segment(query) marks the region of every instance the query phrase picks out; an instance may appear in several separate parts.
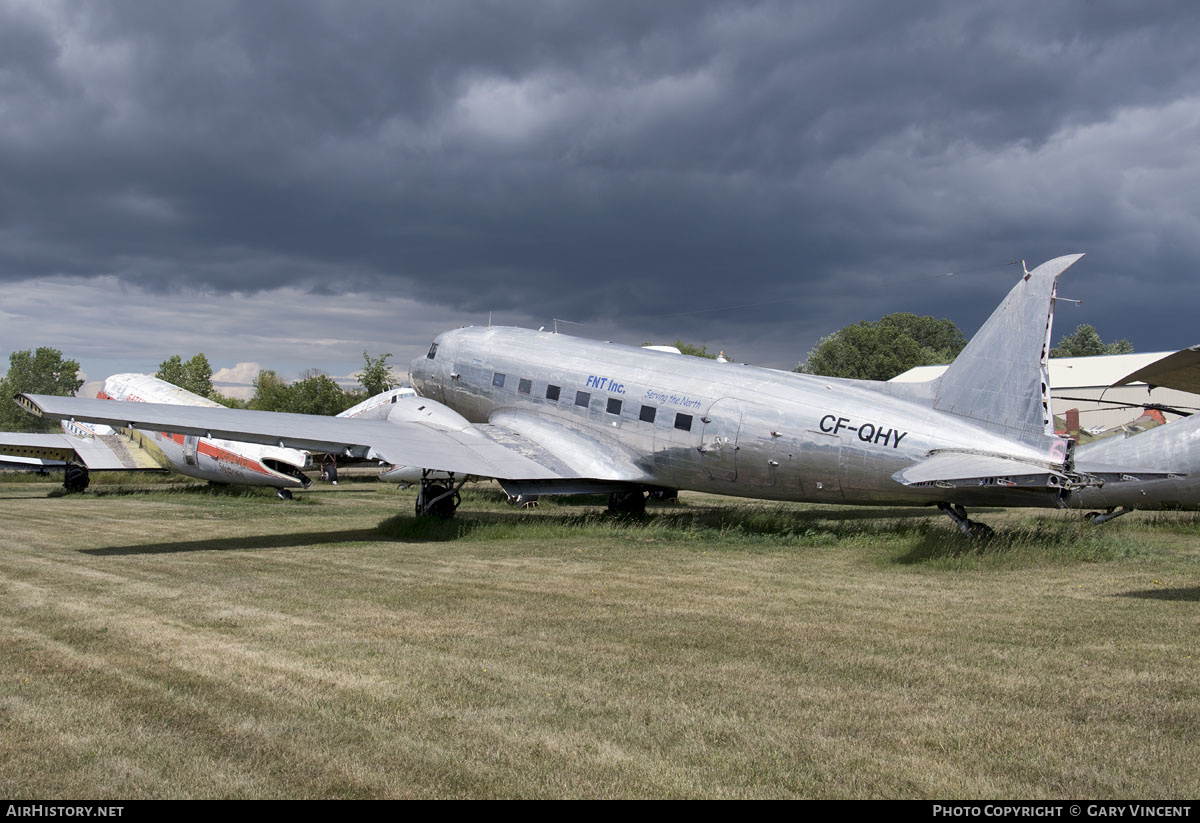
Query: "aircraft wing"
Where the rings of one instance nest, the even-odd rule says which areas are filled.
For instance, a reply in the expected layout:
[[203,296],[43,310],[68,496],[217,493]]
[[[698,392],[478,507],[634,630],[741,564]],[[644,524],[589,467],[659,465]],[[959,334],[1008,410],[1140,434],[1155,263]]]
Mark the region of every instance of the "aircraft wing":
[[1163,387],[1190,393],[1200,393],[1200,346],[1195,346],[1176,352],[1127,375],[1113,384],[1113,386],[1125,385],[1136,382],[1144,382],[1153,387]]
[[593,479],[633,482],[640,478],[621,476],[615,470],[608,477],[582,473],[563,459],[517,431],[500,426],[466,425],[460,428],[436,426],[426,422],[346,418],[222,408],[198,407],[37,395],[17,395],[16,401],[30,412],[43,417],[101,423],[114,427],[178,433],[342,455],[459,474],[513,480],[559,480],[586,477]]
[[118,435],[87,437],[81,437],[65,434],[35,434],[0,432],[0,465],[22,468],[59,468],[70,462],[81,464],[91,470],[162,471],[162,467],[146,451]]
[[995,486],[1004,488],[1055,489],[1069,485],[1070,480],[1063,472],[1044,466],[1005,457],[968,452],[941,451],[892,475],[894,480],[908,486],[936,486],[940,488],[954,488]]

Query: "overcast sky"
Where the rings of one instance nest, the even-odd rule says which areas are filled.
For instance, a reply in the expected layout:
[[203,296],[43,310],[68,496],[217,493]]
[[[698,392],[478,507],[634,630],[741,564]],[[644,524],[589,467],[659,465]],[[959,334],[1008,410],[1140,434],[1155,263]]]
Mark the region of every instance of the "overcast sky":
[[92,380],[120,371],[152,371],[169,355],[205,352],[216,369],[252,362],[292,378],[309,366],[345,376],[361,364],[363,348],[406,365],[439,330],[489,321],[534,327],[571,319],[570,333],[635,344],[683,339],[762,365],[791,368],[818,340],[846,324],[900,310],[951,318],[970,336],[1020,274],[1006,262],[1088,253],[1065,277],[1059,293],[1085,302],[1059,309],[1059,334],[1086,322],[1145,351],[1199,344],[1194,315],[1200,300],[1200,4],[1142,2],[565,2],[73,2],[0,0],[0,369],[11,351],[51,344],[79,361]]

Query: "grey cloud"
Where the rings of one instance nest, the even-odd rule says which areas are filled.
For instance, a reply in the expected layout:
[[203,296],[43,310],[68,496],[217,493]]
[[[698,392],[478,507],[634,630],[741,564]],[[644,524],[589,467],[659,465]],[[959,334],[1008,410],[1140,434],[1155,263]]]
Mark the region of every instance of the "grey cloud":
[[[77,6],[0,5],[0,99],[9,115],[0,127],[0,282],[52,275],[110,276],[169,297],[188,287],[241,294],[293,285],[317,298],[351,291],[410,296],[447,320],[493,312],[536,322],[565,316],[617,335],[730,339],[750,358],[787,366],[838,325],[900,309],[951,316],[969,332],[1006,290],[1007,260],[1090,251],[1076,278],[1088,285],[1087,322],[1146,348],[1195,342],[1172,336],[1186,310],[1156,303],[1164,293],[1193,297],[1185,278],[1196,263],[1197,166],[1197,11],[1188,3],[889,3],[210,3],[179,6],[140,2]],[[1150,324],[1122,309],[1159,306],[1163,319]],[[767,305],[721,312],[678,313],[761,301]],[[948,270],[963,273],[957,281],[929,279]]]

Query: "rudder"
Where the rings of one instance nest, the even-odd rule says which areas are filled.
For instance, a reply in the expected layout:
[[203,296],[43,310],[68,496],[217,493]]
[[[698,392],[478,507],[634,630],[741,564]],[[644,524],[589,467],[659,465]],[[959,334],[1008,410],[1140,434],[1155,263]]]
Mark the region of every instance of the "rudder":
[[973,420],[988,428],[1031,444],[1042,444],[1053,432],[1047,365],[1057,280],[1062,273],[1085,255],[1073,254],[1047,261],[1021,279],[943,374],[935,392],[933,408]]

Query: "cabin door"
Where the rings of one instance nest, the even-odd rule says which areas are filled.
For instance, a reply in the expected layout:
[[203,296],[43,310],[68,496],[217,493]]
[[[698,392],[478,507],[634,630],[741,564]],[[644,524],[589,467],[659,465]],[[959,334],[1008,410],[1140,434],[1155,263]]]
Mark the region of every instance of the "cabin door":
[[184,438],[183,451],[184,449],[184,460],[186,465],[195,467],[198,463],[197,460],[198,444],[199,436],[186,435]]
[[737,465],[738,439],[743,416],[741,402],[732,398],[722,398],[713,403],[701,419],[703,426],[700,449],[702,466],[709,478],[734,482],[737,478]]

